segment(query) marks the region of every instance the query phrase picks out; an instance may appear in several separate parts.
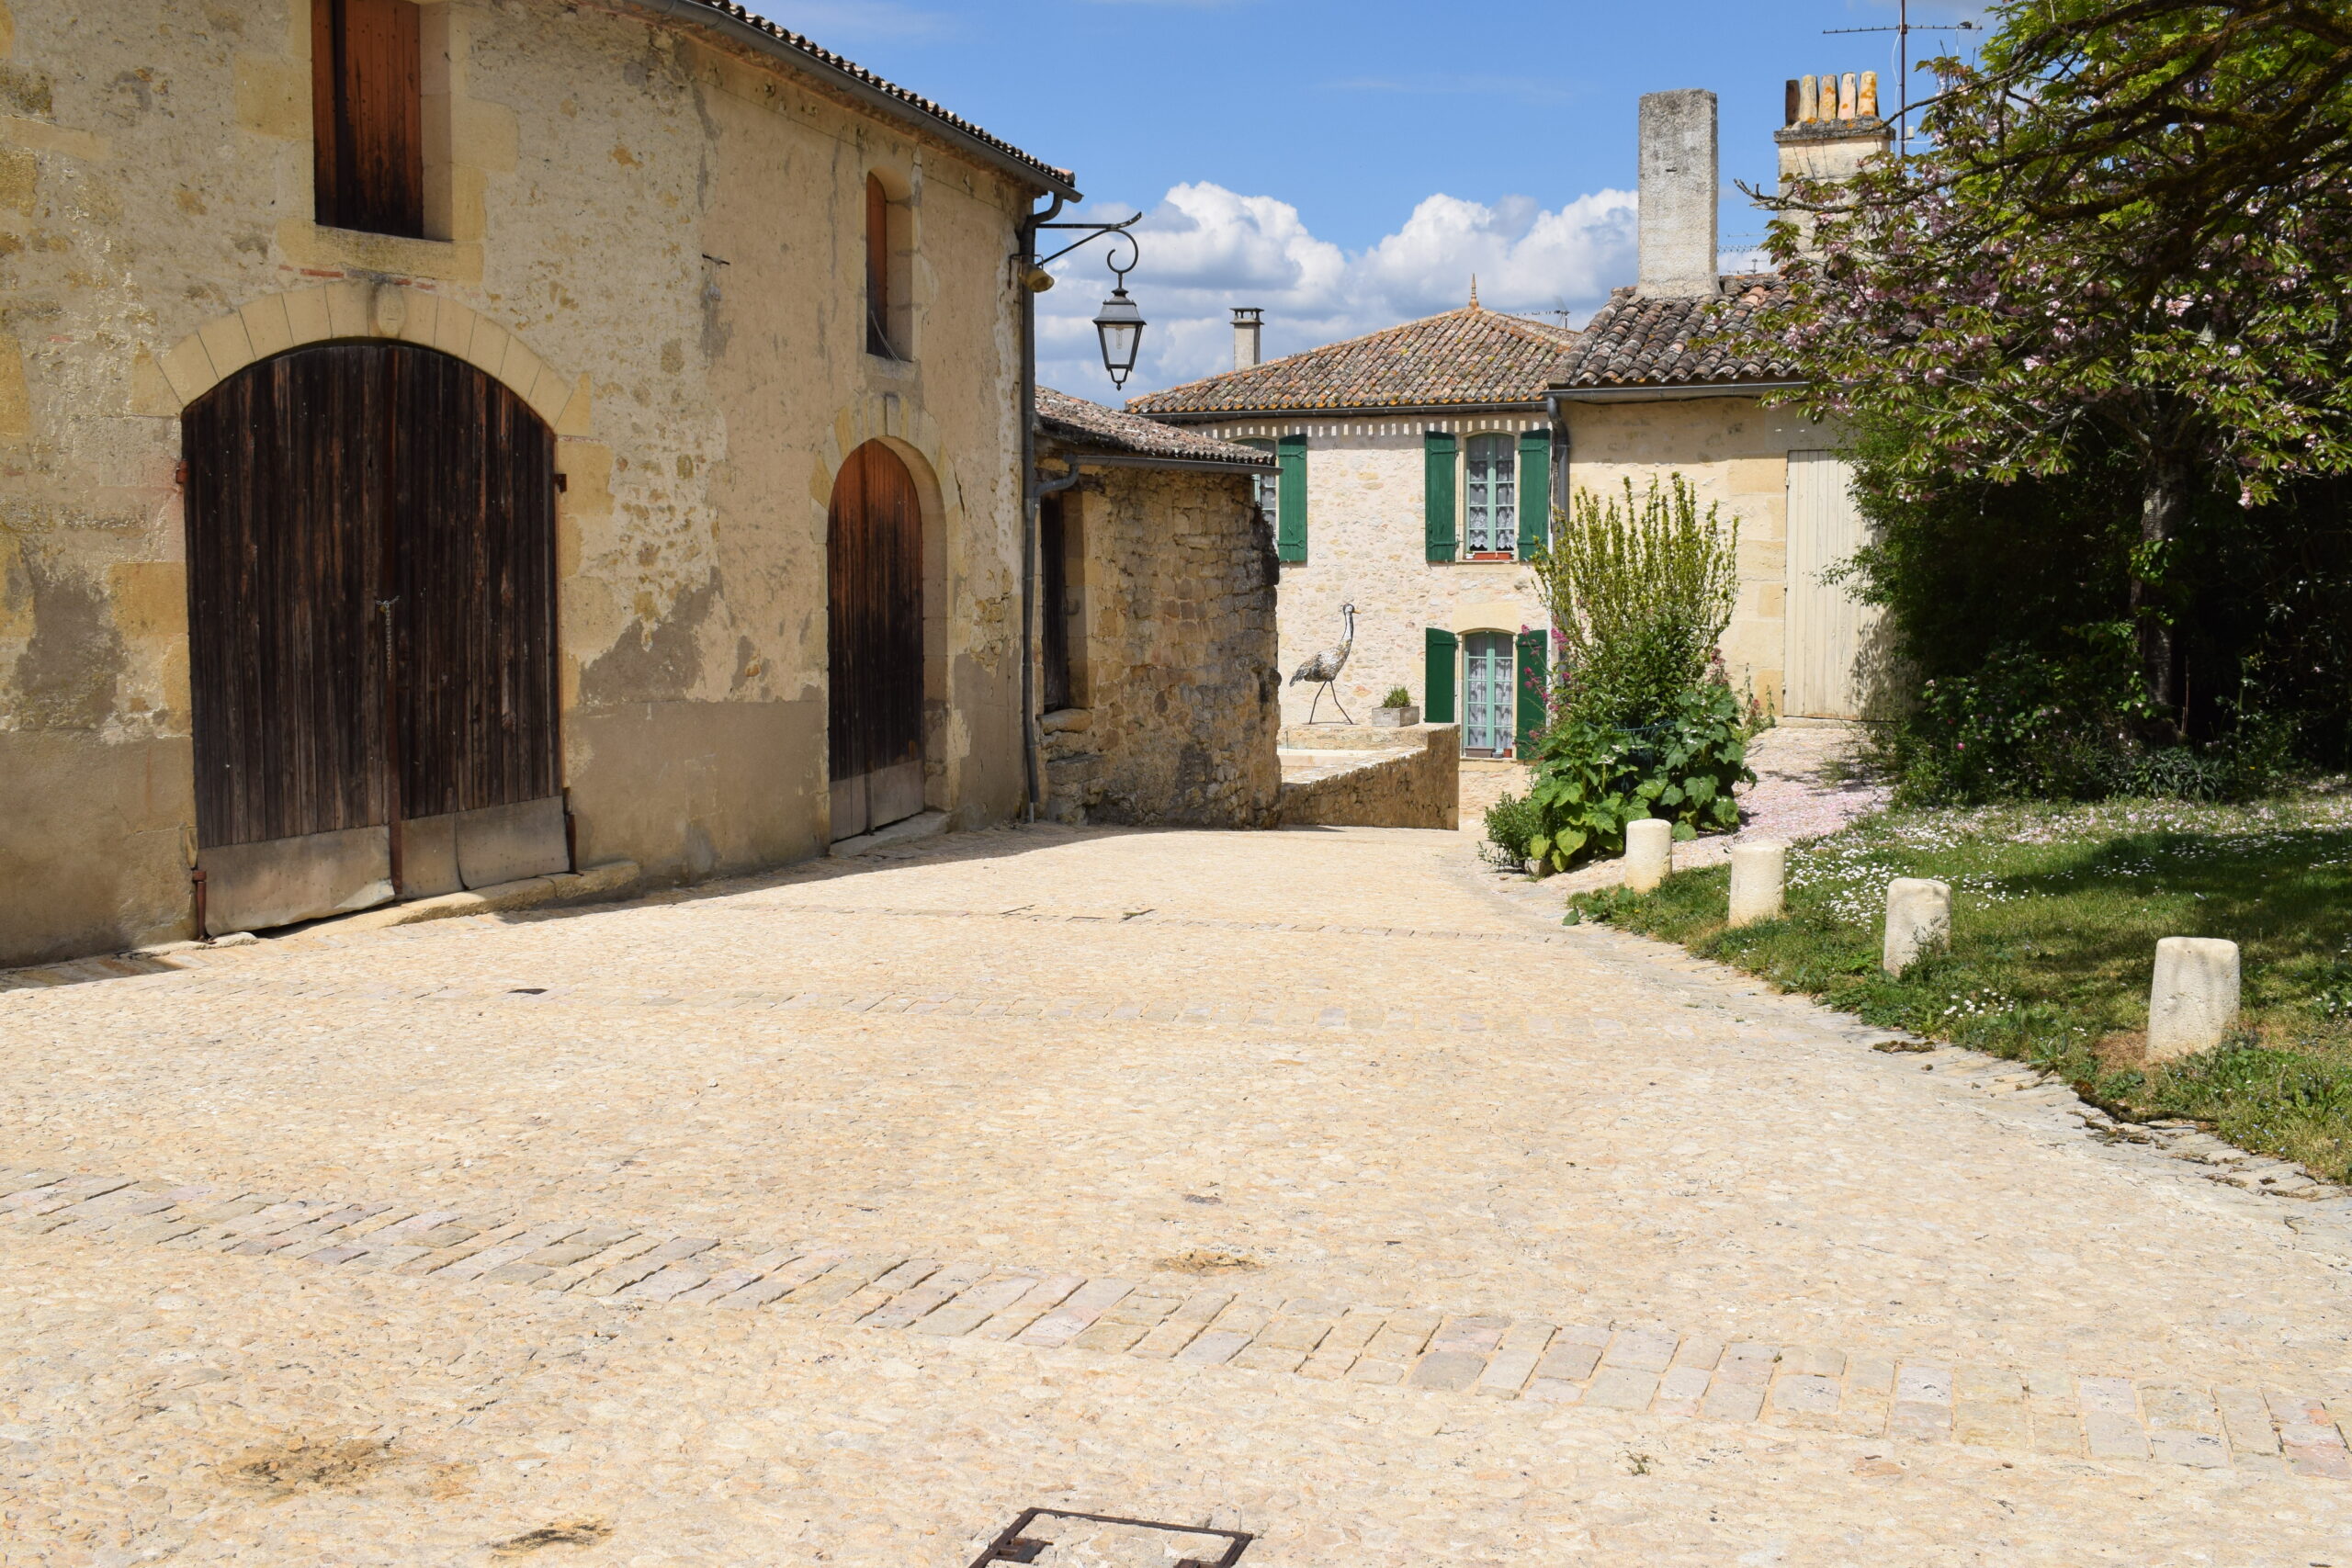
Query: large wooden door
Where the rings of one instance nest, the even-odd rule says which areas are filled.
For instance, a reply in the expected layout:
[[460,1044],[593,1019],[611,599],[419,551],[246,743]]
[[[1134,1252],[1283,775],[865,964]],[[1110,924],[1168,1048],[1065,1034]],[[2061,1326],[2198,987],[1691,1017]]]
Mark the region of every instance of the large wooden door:
[[1849,561],[1867,540],[1866,526],[1851,495],[1851,466],[1834,451],[1795,451],[1788,458],[1784,711],[1788,716],[1850,719],[1862,716],[1867,695],[1866,648],[1877,621],[1877,613],[1857,601],[1843,582],[1824,581],[1824,574]]
[[226,380],[184,415],[198,836],[211,930],[252,929],[566,867],[555,749],[552,434],[513,393],[462,361],[405,345],[361,344],[309,347],[270,359]]
[[911,476],[901,459],[877,441],[853,451],[837,476],[829,508],[828,551],[829,588],[828,654],[830,770],[833,839],[849,838],[922,811],[922,623],[921,513]]

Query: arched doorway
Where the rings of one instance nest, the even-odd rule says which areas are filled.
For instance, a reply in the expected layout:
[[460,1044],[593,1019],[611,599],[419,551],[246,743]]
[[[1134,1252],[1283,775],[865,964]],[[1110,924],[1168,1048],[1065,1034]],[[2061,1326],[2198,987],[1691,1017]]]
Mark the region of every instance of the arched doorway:
[[300,348],[253,366],[219,384],[185,412],[192,698],[198,844],[211,931],[249,929],[569,868],[557,754],[553,434],[515,393],[465,361],[409,344],[343,342]]
[[923,686],[922,518],[914,480],[904,462],[882,442],[871,441],[854,450],[836,477],[828,513],[829,603],[828,648],[831,835],[837,841],[917,814],[924,808],[922,726]]

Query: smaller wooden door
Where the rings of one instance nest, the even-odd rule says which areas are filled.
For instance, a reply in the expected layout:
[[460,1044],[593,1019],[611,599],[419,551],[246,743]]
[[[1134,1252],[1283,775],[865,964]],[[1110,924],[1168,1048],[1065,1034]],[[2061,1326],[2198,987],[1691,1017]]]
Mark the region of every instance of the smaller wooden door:
[[1788,534],[1783,711],[1791,716],[1851,719],[1862,716],[1867,695],[1865,651],[1878,618],[1876,612],[1856,601],[1844,583],[1825,581],[1825,574],[1850,560],[1867,540],[1867,529],[1851,494],[1851,467],[1838,452],[1796,451],[1789,454],[1787,500]]
[[837,476],[829,509],[828,714],[832,836],[837,841],[917,814],[923,809],[922,723],[923,684],[921,512],[911,474],[888,446],[872,441],[854,451]]
[[1507,633],[1473,633],[1464,637],[1464,749],[1466,754],[1500,757],[1510,750],[1516,731],[1518,697],[1513,671],[1514,637]]

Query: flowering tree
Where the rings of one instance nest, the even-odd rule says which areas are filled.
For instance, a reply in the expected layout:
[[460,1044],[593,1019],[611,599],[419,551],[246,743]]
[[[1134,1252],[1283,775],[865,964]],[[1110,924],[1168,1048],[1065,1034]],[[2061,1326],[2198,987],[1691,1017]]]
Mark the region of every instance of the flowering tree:
[[1931,61],[1943,89],[1924,109],[1922,152],[1876,160],[1847,184],[1800,183],[1781,192],[1770,247],[1792,287],[1776,317],[1809,381],[1796,400],[1815,413],[1866,421],[1894,439],[1896,472],[1919,480],[1951,472],[2000,479],[2067,473],[2095,445],[2119,444],[2136,459],[2142,537],[2132,561],[2132,607],[2151,715],[2168,718],[2181,694],[2168,561],[2200,491],[2216,490],[2254,506],[2290,476],[2352,470],[2352,6],[2346,0],[2007,0],[1981,62]]

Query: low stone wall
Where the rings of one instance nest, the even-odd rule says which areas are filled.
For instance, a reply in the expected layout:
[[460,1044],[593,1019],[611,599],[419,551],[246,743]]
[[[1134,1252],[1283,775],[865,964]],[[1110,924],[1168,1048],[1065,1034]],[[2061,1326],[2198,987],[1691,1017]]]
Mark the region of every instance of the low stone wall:
[[1456,725],[1424,725],[1384,735],[1407,737],[1406,743],[1350,753],[1322,747],[1287,751],[1279,818],[1283,825],[1366,826],[1453,829],[1458,826],[1460,731]]

